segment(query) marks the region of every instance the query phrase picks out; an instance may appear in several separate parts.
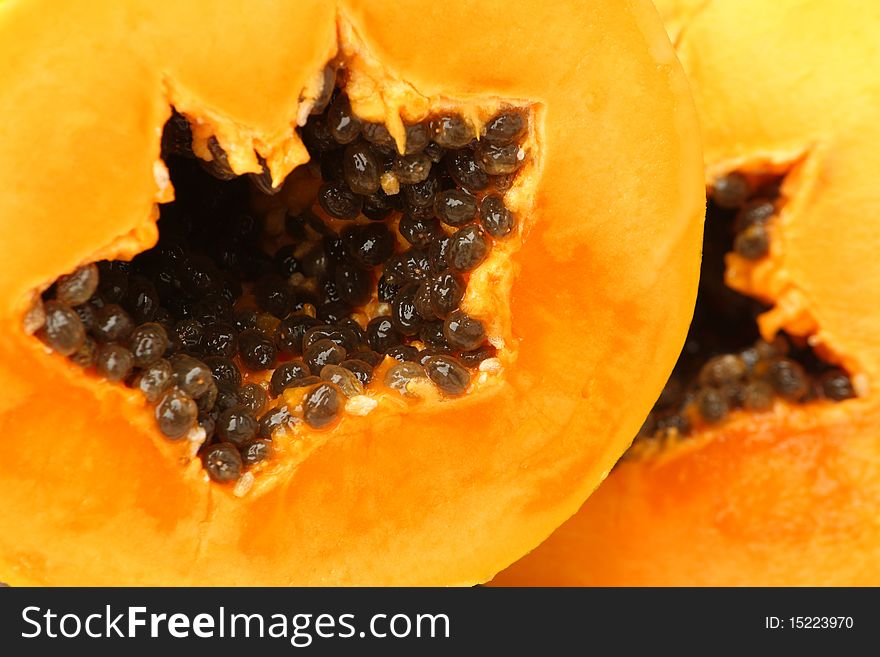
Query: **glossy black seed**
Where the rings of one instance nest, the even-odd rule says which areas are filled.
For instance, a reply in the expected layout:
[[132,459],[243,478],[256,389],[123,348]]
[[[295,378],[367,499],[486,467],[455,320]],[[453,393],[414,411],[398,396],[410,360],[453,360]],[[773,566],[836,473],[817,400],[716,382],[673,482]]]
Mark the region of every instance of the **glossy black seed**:
[[216,431],[216,424],[220,411],[216,406],[206,411],[200,411],[197,417],[197,425],[205,432],[205,437],[204,444],[212,444]]
[[381,190],[364,198],[362,212],[364,216],[373,221],[381,221],[385,219],[394,211],[399,209],[401,201],[399,194],[388,196]]
[[466,284],[461,277],[449,271],[445,271],[435,276],[430,285],[432,309],[437,318],[444,319],[457,309],[466,291]]
[[428,175],[430,176],[421,182],[407,185],[403,188],[403,196],[410,213],[422,212],[423,208],[425,214],[433,213],[433,206],[436,195],[441,191],[441,184],[439,178],[434,175]]
[[427,360],[424,367],[428,377],[444,394],[455,396],[465,393],[470,383],[471,374],[458,360],[451,356],[439,355],[431,357]]
[[274,432],[280,428],[287,428],[292,426],[298,422],[298,418],[292,415],[286,406],[280,406],[269,410],[259,419],[257,435],[263,439],[271,439]]
[[390,317],[380,316],[371,320],[368,324],[366,330],[366,341],[370,348],[379,353],[386,353],[392,348],[402,343],[403,339],[402,335],[395,329]]
[[424,122],[405,126],[405,154],[414,154],[422,151],[429,145],[431,138],[431,133],[429,128]]
[[164,394],[174,383],[174,377],[171,364],[166,359],[161,359],[152,363],[141,371],[136,381],[136,386],[148,402],[153,403],[159,400]]
[[347,350],[352,350],[356,348],[358,340],[358,336],[348,329],[342,328],[338,326],[322,325],[318,325],[308,330],[304,335],[302,341],[302,349],[305,350],[318,341],[326,339],[331,341]]
[[406,336],[416,335],[421,327],[423,321],[415,306],[415,296],[417,288],[411,285],[401,290],[396,296],[392,304],[391,321],[394,328],[400,333]]
[[351,227],[344,233],[343,238],[351,257],[363,268],[368,268],[379,265],[386,261],[393,253],[396,239],[386,225],[379,223]]
[[105,260],[98,264],[99,270],[99,279],[98,290],[102,298],[108,303],[120,303],[124,297],[128,287],[128,274],[118,269],[111,268]]
[[807,395],[809,386],[806,373],[800,364],[790,359],[780,359],[770,365],[767,374],[767,379],[777,393],[786,400],[793,401],[798,401]]
[[[354,374],[363,386],[369,385],[373,377],[373,367],[365,361],[358,358],[350,358],[341,362],[340,366],[348,370]],[[356,356],[359,354],[355,353],[350,355]]]
[[172,367],[177,387],[182,390],[194,399],[197,399],[208,392],[215,383],[211,369],[202,361],[185,354],[174,354],[168,359]]
[[386,303],[390,303],[394,298],[400,289],[401,286],[390,283],[387,278],[383,275],[379,280],[377,289],[378,293],[378,301]]
[[256,415],[261,412],[268,402],[269,398],[267,391],[261,385],[254,383],[249,383],[240,387],[237,392],[240,402],[241,407]]
[[297,359],[279,365],[274,371],[271,378],[269,386],[269,391],[272,396],[278,396],[291,382],[311,375],[308,365],[302,359]]
[[81,367],[86,368],[93,367],[96,363],[98,348],[97,342],[90,336],[86,335],[82,344],[74,353],[69,356],[70,360]]
[[708,423],[717,423],[724,419],[729,412],[728,399],[722,391],[712,388],[707,388],[702,390],[697,395],[696,400],[696,405],[702,419]]
[[321,380],[335,384],[345,396],[349,398],[364,394],[364,388],[357,376],[349,370],[344,368],[339,365],[326,365],[321,371],[320,376]]
[[433,217],[415,217],[410,215],[406,215],[401,218],[398,229],[402,237],[412,245],[416,247],[424,249],[435,239],[443,234],[439,221]]
[[404,396],[412,396],[414,393],[409,386],[419,380],[427,382],[427,376],[423,367],[415,362],[404,362],[396,364],[387,369],[383,382],[386,386]]
[[62,276],[56,281],[56,300],[71,306],[77,306],[89,300],[98,288],[99,276],[98,266],[92,263],[77,269],[70,274]]
[[273,454],[272,441],[258,438],[248,441],[242,445],[240,450],[243,463],[246,467],[251,466],[271,458]]
[[304,274],[309,277],[314,278],[320,278],[326,276],[330,270],[331,266],[331,261],[327,253],[326,246],[323,242],[318,242],[306,251],[302,258],[301,265]]
[[305,397],[303,403],[303,415],[305,422],[314,428],[323,428],[333,423],[341,413],[344,405],[343,395],[337,386],[328,382],[324,382],[312,389]]
[[304,352],[304,359],[308,367],[311,372],[320,372],[325,365],[332,364],[338,364],[345,360],[347,354],[346,349],[328,339],[321,339],[307,347]]
[[204,325],[207,325],[219,322],[230,322],[233,317],[233,311],[231,302],[225,295],[219,292],[211,292],[199,298],[193,305],[192,312],[192,318],[197,320]]
[[169,338],[164,328],[156,323],[146,323],[137,327],[132,333],[129,339],[129,346],[133,359],[134,365],[138,367],[144,367],[160,359],[165,353],[169,344]]
[[293,303],[293,296],[288,285],[283,279],[273,276],[269,276],[259,281],[254,288],[254,295],[258,305],[262,310],[279,318],[286,317],[291,310]]
[[489,235],[496,238],[503,238],[510,234],[514,229],[516,225],[516,219],[512,212],[505,205],[503,199],[500,195],[494,194],[489,194],[482,199],[480,206],[480,221],[482,226]]
[[512,142],[522,136],[526,130],[527,124],[525,117],[521,112],[515,111],[502,111],[486,123],[482,131],[482,140],[495,144],[507,144]]
[[62,355],[68,356],[74,353],[82,346],[85,339],[85,330],[78,314],[66,304],[53,300],[44,302],[45,321],[38,334],[53,350]]
[[129,336],[135,327],[129,315],[120,305],[110,303],[95,311],[95,324],[92,330],[93,336],[100,342],[106,343],[124,340]]
[[238,392],[238,387],[226,382],[221,382],[217,384],[217,394],[214,406],[218,413],[222,411],[240,406],[241,402]]
[[351,315],[354,310],[352,306],[340,301],[317,306],[316,311],[317,317],[328,324],[334,324]]
[[173,387],[163,396],[155,411],[157,421],[159,429],[167,438],[178,439],[184,436],[195,423],[198,413],[198,409],[194,400],[179,388]]
[[400,344],[388,350],[387,356],[399,362],[418,362],[419,358],[419,350],[415,347],[410,345]]
[[740,356],[732,354],[725,354],[711,358],[701,368],[698,379],[701,385],[719,387],[729,384],[735,383],[744,379],[748,372],[748,367],[744,359]]
[[273,257],[273,261],[276,273],[283,278],[287,279],[300,270],[299,261],[294,255],[295,245],[289,244],[281,247],[276,251]]
[[338,266],[335,275],[335,281],[340,300],[351,306],[358,306],[366,304],[371,298],[373,286],[373,280],[371,274],[365,270],[351,264]]
[[447,262],[451,270],[456,273],[466,273],[471,271],[481,264],[487,257],[491,248],[489,241],[484,232],[479,226],[472,225],[461,228],[452,235],[447,256]]
[[379,189],[379,179],[381,172],[378,163],[369,146],[364,142],[356,142],[347,146],[344,153],[343,168],[345,182],[354,193],[364,195],[375,194]]
[[766,256],[769,252],[770,244],[769,235],[765,226],[761,224],[753,224],[736,235],[734,242],[734,251],[747,260],[757,260]]
[[436,319],[436,314],[434,313],[432,301],[432,291],[433,281],[425,281],[418,286],[414,299],[416,311],[424,320],[431,320]]
[[433,240],[428,249],[429,259],[431,272],[437,274],[444,272],[448,267],[447,259],[449,247],[451,243],[451,237],[444,234]]
[[419,248],[414,247],[400,255],[405,279],[412,282],[421,282],[428,279],[431,273],[431,263],[427,251]]
[[436,320],[438,321],[430,321],[423,324],[419,332],[419,337],[425,346],[447,353],[452,350],[446,338],[444,332],[444,321]]
[[464,351],[459,354],[459,360],[467,367],[474,368],[478,367],[481,362],[487,359],[496,357],[497,353],[497,349],[492,344],[485,344],[473,350],[469,351]]
[[451,346],[466,351],[474,350],[482,344],[486,337],[484,325],[480,320],[471,317],[459,309],[449,315],[443,325],[443,334]]
[[196,353],[200,352],[204,333],[204,327],[198,320],[192,319],[185,319],[176,323],[174,329],[172,339],[178,341],[184,351]]
[[444,115],[436,118],[430,122],[430,128],[433,140],[437,144],[445,148],[462,148],[470,143],[475,136],[475,132],[472,125],[462,117],[455,115]]
[[775,205],[771,200],[765,199],[755,199],[745,204],[737,213],[734,223],[734,230],[738,233],[755,224],[764,224],[775,214]]
[[754,381],[748,383],[744,386],[742,398],[742,405],[746,410],[753,411],[763,411],[768,410],[772,407],[774,395],[773,387],[768,383],[764,381]]
[[235,445],[221,442],[208,446],[201,455],[203,466],[211,479],[218,483],[230,483],[238,480],[241,476],[243,465],[242,457]]
[[447,156],[446,167],[449,174],[458,185],[472,192],[482,191],[489,186],[489,176],[477,163],[472,152],[468,150],[453,151]]
[[331,104],[327,113],[327,121],[330,132],[336,141],[342,144],[348,144],[354,141],[360,135],[362,122],[353,114],[349,100],[346,94],[340,94]]
[[459,227],[471,222],[476,218],[477,206],[476,198],[467,191],[459,189],[451,189],[440,192],[436,195],[433,208],[436,216],[446,224],[455,227]]
[[524,163],[524,151],[516,144],[501,145],[486,143],[481,143],[476,150],[475,158],[480,168],[491,176],[510,174],[515,173]]
[[275,363],[277,353],[274,341],[261,331],[252,329],[248,329],[239,334],[239,353],[242,363],[251,370],[258,371],[272,369]]
[[381,123],[376,123],[368,122],[363,124],[362,129],[362,134],[365,139],[372,144],[383,146],[393,146],[394,141],[390,133],[385,125]]
[[216,427],[217,436],[223,441],[239,446],[256,436],[257,426],[257,421],[254,415],[250,410],[240,407],[225,410],[219,416]]
[[237,353],[238,339],[238,334],[234,327],[230,324],[222,323],[217,323],[205,327],[204,330],[202,344],[202,351],[205,355],[231,358]]
[[432,165],[431,159],[425,153],[415,153],[410,155],[404,155],[396,157],[392,166],[392,171],[400,183],[406,185],[423,182],[428,178]]
[[823,396],[830,400],[837,401],[853,398],[855,394],[853,387],[852,382],[846,372],[840,369],[834,369],[823,374],[820,379],[820,384]]
[[711,190],[711,199],[714,203],[723,208],[735,208],[744,204],[747,200],[751,192],[751,186],[747,178],[740,173],[734,172],[716,180]]
[[276,342],[278,348],[282,353],[290,355],[298,355],[302,353],[302,345],[303,337],[308,330],[322,324],[319,320],[306,315],[293,315],[281,321],[277,331]]
[[325,117],[321,115],[311,116],[301,130],[301,136],[304,144],[309,152],[313,157],[334,149],[340,146],[331,133],[329,126]]
[[363,206],[363,197],[351,191],[344,182],[340,181],[323,183],[318,194],[318,202],[327,214],[337,219],[352,220],[358,216]]
[[219,383],[226,383],[238,387],[241,383],[242,377],[239,368],[231,358],[227,358],[214,356],[209,356],[204,359],[204,363],[209,367],[215,380]]
[[155,286],[151,281],[140,275],[134,275],[130,277],[128,288],[121,304],[130,315],[135,323],[139,324],[153,321],[160,304],[159,295]]

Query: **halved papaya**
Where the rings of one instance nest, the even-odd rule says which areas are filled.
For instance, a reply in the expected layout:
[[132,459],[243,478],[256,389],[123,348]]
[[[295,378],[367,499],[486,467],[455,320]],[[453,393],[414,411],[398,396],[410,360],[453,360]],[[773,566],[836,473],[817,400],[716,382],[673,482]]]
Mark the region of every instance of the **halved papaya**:
[[130,0],[114,3],[5,2],[0,7],[0,105],[6,118],[0,141],[0,214],[6,256],[0,260],[0,415],[6,436],[0,485],[0,578],[14,585],[212,584],[471,584],[484,581],[535,545],[575,511],[620,456],[668,376],[686,331],[696,289],[704,200],[696,116],[686,83],[654,9],[646,2],[483,3],[295,2],[160,3]]
[[[880,207],[880,192],[872,181],[880,166],[873,144],[878,133],[878,108],[867,99],[878,84],[875,35],[880,25],[880,10],[858,2],[820,4],[795,0],[756,2],[665,2],[660,5],[695,94],[705,139],[707,185],[712,199],[707,219],[704,282],[716,275],[710,262],[717,251],[717,284],[701,284],[690,350],[679,363],[679,384],[689,381],[681,368],[700,347],[725,333],[704,311],[710,307],[744,344],[735,349],[727,335],[701,373],[694,369],[691,406],[668,406],[668,387],[631,450],[582,510],[537,550],[495,579],[501,584],[634,585],[877,585],[880,581],[880,447],[876,438],[880,421],[880,349],[875,338],[880,322],[880,263],[876,256],[880,225],[871,219]],[[706,381],[737,369],[738,363],[754,368],[732,387],[749,391],[738,404],[725,397],[726,388]]]

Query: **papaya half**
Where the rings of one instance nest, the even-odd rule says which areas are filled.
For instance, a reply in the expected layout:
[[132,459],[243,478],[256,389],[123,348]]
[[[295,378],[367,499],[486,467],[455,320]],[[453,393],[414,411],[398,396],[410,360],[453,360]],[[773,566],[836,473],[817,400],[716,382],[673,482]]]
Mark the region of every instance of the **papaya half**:
[[[704,138],[706,182],[712,200],[707,221],[704,274],[713,250],[708,236],[727,233],[727,245],[717,257],[718,286],[701,286],[691,338],[709,340],[698,326],[703,305],[732,325],[731,312],[739,313],[738,335],[750,335],[742,326],[750,323],[758,342],[713,358],[696,376],[690,416],[665,406],[666,389],[649,417],[652,423],[592,498],[542,546],[496,578],[500,585],[877,585],[880,581],[880,400],[880,350],[876,338],[880,316],[880,264],[876,256],[880,226],[873,218],[880,206],[880,192],[872,180],[880,168],[876,148],[880,80],[875,36],[880,26],[880,7],[852,1],[829,3],[788,0],[777,2],[711,0],[707,2],[666,1],[658,4],[694,90]],[[744,363],[756,373],[744,377],[747,396],[713,416],[726,390],[706,380],[725,377]],[[672,430],[667,419],[676,417],[690,432]]]
[[696,115],[685,79],[658,16],[649,2],[569,1],[546,6],[523,2],[264,1],[203,3],[8,0],[0,4],[0,174],[6,183],[0,202],[4,256],[0,261],[0,416],[5,433],[0,485],[0,579],[14,585],[232,585],[471,584],[485,580],[535,546],[576,510],[621,455],[669,375],[686,332],[696,292],[705,195]]

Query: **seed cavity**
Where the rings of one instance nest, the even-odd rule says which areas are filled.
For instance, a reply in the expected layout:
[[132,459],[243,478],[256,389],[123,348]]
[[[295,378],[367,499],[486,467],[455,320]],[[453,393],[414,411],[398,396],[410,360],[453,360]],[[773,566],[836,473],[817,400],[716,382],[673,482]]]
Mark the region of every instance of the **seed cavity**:
[[[472,273],[486,261],[497,243],[509,243],[523,220],[507,206],[506,196],[529,158],[530,115],[526,108],[505,105],[481,127],[451,109],[405,124],[401,150],[385,125],[358,118],[345,91],[346,67],[335,61],[322,70],[319,96],[303,106],[297,129],[311,157],[279,195],[266,161],[257,153],[262,172],[237,175],[223,146],[214,136],[208,140],[209,161],[195,157],[189,119],[174,109],[162,135],[162,181],[174,184],[175,202],[160,206],[158,244],[129,260],[104,260],[83,265],[59,277],[37,297],[24,318],[24,328],[52,350],[97,377],[137,389],[152,407],[159,432],[170,440],[186,439],[213,482],[236,483],[234,494],[245,495],[264,464],[275,458],[277,441],[330,428],[347,416],[368,416],[387,390],[416,402],[424,385],[451,399],[476,388],[474,373],[501,373],[500,349],[487,336],[483,319],[462,311]],[[826,386],[838,396],[845,394],[843,385],[830,379]],[[287,207],[287,190],[298,198]]]

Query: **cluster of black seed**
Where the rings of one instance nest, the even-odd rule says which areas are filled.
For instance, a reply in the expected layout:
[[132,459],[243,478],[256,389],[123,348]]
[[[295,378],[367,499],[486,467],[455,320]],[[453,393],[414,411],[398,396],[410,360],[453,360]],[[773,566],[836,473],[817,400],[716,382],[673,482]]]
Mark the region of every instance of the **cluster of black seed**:
[[[194,158],[187,119],[175,112],[163,133],[163,153],[176,193],[175,202],[161,207],[158,244],[131,260],[95,262],[57,280],[42,296],[44,320],[37,334],[53,349],[106,378],[138,388],[154,406],[159,430],[170,439],[182,439],[199,426],[206,435],[200,453],[208,474],[217,482],[236,481],[247,468],[271,457],[273,431],[302,421],[314,428],[330,427],[344,411],[346,399],[363,394],[385,357],[399,361],[386,372],[384,384],[406,395],[413,380],[430,381],[446,395],[463,395],[471,384],[472,370],[496,353],[481,321],[460,309],[470,272],[486,260],[495,241],[507,238],[516,228],[516,216],[504,205],[504,194],[524,160],[521,143],[527,128],[525,115],[517,110],[501,111],[486,125],[477,140],[471,123],[454,113],[407,126],[404,153],[399,153],[385,126],[363,122],[353,114],[345,94],[331,85],[300,132],[312,158],[309,168],[321,181],[314,207],[286,215],[283,228],[273,231],[251,211],[254,193],[274,193],[268,173],[236,177],[216,139],[208,144],[214,159],[208,162]],[[295,413],[283,402],[283,390],[302,388],[302,406]],[[366,305],[389,309],[362,325]]]
[[776,398],[799,404],[818,399],[840,401],[854,397],[852,382],[845,371],[822,361],[810,348],[780,333],[770,344],[759,337],[756,317],[767,309],[761,304],[730,289],[724,284],[724,255],[733,248],[745,257],[766,253],[766,248],[754,250],[743,245],[751,238],[745,236],[750,227],[764,231],[764,224],[779,204],[778,189],[779,179],[769,179],[758,187],[744,176],[735,173],[720,180],[711,192],[705,228],[704,251],[699,292],[694,316],[684,348],[671,377],[639,432],[638,441],[689,435],[693,428],[720,423],[735,409],[757,412],[768,410]]

